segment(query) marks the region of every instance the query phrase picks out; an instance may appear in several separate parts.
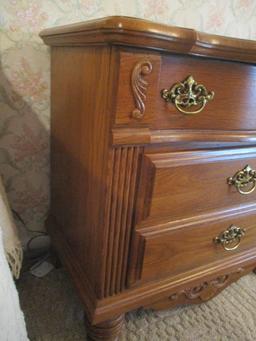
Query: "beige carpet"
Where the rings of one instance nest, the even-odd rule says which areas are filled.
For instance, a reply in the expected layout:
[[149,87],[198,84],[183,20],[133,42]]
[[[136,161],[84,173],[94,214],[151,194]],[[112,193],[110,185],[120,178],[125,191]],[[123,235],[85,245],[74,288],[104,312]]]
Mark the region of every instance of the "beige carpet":
[[[139,310],[126,315],[126,325],[119,341],[158,341],[224,341],[228,340],[237,341],[256,341],[256,275],[250,274],[233,284],[209,302],[196,306],[192,306],[159,312]],[[30,340],[51,341],[65,341],[86,340],[86,332],[84,328],[82,307],[78,299],[68,276],[61,268],[52,272],[42,279],[35,278],[28,274],[24,274],[18,285],[22,307],[25,314]]]

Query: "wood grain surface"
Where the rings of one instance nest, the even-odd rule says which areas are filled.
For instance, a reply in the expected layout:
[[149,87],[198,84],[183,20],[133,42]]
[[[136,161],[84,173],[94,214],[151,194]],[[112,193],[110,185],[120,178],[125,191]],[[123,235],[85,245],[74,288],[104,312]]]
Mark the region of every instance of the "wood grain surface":
[[[53,244],[72,278],[84,305],[89,335],[93,340],[112,340],[118,337],[125,312],[141,307],[164,308],[182,304],[203,302],[217,294],[232,282],[255,268],[256,258],[255,229],[255,192],[245,196],[238,193],[235,187],[227,184],[227,179],[248,164],[256,170],[256,121],[255,117],[256,97],[256,46],[255,42],[215,36],[181,28],[176,28],[127,17],[109,17],[84,23],[44,30],[40,36],[51,46],[51,207],[47,225]],[[160,91],[184,80],[189,74],[216,94],[199,115],[185,116],[161,98]],[[233,224],[247,230],[238,248],[230,252],[213,243],[213,239]]]
[[80,45],[105,44],[107,43],[117,45],[125,45],[137,47],[145,47],[152,50],[161,50],[171,52],[189,54],[215,58],[248,62],[256,62],[256,45],[255,41],[241,39],[237,39],[198,32],[192,29],[170,26],[141,19],[121,16],[112,16],[85,22],[46,29],[39,34],[46,44],[58,46],[63,45],[69,46]]

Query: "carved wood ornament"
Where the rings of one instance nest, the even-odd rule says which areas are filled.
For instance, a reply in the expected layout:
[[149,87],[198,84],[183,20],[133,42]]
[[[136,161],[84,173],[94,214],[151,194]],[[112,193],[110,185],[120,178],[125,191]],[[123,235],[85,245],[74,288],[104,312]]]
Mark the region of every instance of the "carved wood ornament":
[[239,268],[238,270],[232,273],[219,276],[211,280],[203,282],[195,286],[190,288],[186,288],[172,294],[165,299],[159,301],[147,306],[155,310],[166,309],[180,305],[197,303],[196,304],[204,302],[209,300],[215,296],[219,293],[229,285],[238,279],[246,273],[245,269]]
[[135,107],[136,107],[132,112],[132,117],[137,119],[141,119],[144,115],[145,111],[146,91],[147,91],[148,83],[143,77],[151,73],[152,69],[152,65],[150,61],[148,60],[142,60],[136,64],[132,72],[131,81],[131,85],[135,103]]
[[170,296],[169,299],[174,301],[178,299],[180,295],[185,299],[192,300],[200,298],[203,302],[209,299],[214,296],[219,289],[225,286],[230,279],[230,275],[223,275],[225,276],[220,276],[213,280],[204,282],[197,286],[187,289],[185,289],[178,293],[176,293]]

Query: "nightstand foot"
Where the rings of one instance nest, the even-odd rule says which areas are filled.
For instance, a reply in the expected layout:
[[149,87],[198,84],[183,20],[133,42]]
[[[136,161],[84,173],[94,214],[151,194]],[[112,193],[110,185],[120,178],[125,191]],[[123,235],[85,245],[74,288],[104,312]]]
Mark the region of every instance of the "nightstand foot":
[[85,323],[87,331],[87,334],[88,340],[98,341],[102,340],[107,341],[115,341],[117,340],[122,328],[124,320],[124,315],[121,315],[117,317],[103,322],[95,325],[91,325],[88,321],[86,317],[85,318]]

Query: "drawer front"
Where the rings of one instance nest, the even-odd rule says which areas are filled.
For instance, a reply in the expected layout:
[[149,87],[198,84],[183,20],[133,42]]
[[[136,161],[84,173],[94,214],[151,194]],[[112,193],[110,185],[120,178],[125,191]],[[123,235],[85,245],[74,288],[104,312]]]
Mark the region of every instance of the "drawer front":
[[[132,262],[130,274],[130,281],[144,281],[159,280],[165,277],[173,277],[185,273],[192,273],[220,265],[224,267],[224,263],[230,261],[235,262],[235,258],[243,258],[248,260],[250,258],[249,253],[256,253],[256,212],[255,207],[250,211],[226,217],[220,216],[213,216],[208,220],[195,223],[189,223],[178,226],[167,228],[160,231],[156,229],[144,230],[137,230],[136,237],[132,249]],[[223,232],[228,230],[225,239],[223,239]],[[230,238],[230,243],[225,242],[228,234]],[[237,234],[232,235],[236,228]],[[239,237],[239,230],[243,236]],[[233,249],[234,250],[226,250],[225,248]]]
[[[225,131],[240,130],[256,130],[256,117],[255,113],[256,101],[256,66],[246,64],[231,62],[202,59],[194,57],[182,56],[125,52],[121,52],[118,87],[116,105],[116,119],[115,123],[119,125],[138,126],[148,125],[152,129],[162,129],[221,130]],[[191,75],[198,84],[202,84],[208,92],[214,91],[214,97],[208,101],[202,111],[193,115],[180,112],[173,102],[167,103],[161,96],[161,90],[170,88],[177,83],[183,83]],[[184,111],[195,111],[203,106],[198,104],[198,106],[182,107]],[[192,87],[191,97],[196,94],[196,90]],[[201,102],[197,98],[197,103]]]
[[[203,151],[178,152],[158,154],[146,152],[143,157],[142,164],[142,169],[138,191],[138,197],[136,211],[136,220],[137,228],[142,228],[164,222],[186,218],[225,208],[234,208],[256,202],[256,190],[254,191],[256,176],[253,172],[256,168],[256,148],[247,148],[245,149],[234,149]],[[248,178],[248,186],[245,181],[242,188],[238,186],[239,182],[234,183],[240,172],[246,172],[247,164],[253,169],[250,171],[254,176]],[[228,184],[229,177],[233,177],[234,184]],[[252,193],[241,194],[248,191]]]

